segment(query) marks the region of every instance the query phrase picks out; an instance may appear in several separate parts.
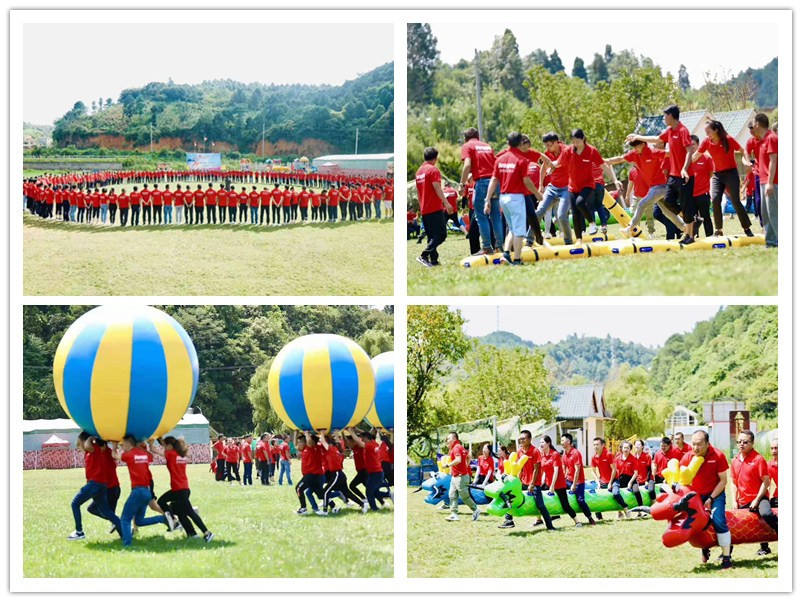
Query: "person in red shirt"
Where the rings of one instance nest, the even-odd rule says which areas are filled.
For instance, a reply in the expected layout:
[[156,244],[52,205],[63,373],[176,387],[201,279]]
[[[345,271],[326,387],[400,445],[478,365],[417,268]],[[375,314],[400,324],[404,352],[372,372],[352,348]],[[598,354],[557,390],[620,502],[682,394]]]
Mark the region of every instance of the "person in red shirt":
[[111,225],[115,225],[116,220],[116,216],[118,208],[118,196],[115,191],[115,188],[111,187],[108,194],[108,200],[109,222]]
[[201,184],[198,184],[196,190],[192,193],[192,198],[194,202],[194,223],[197,225],[204,223],[204,203],[206,196]]
[[489,483],[493,482],[495,469],[494,458],[492,452],[491,444],[487,443],[482,446],[481,454],[477,460],[477,468],[473,486],[483,488]]
[[293,185],[290,189],[292,193],[291,202],[291,218],[293,223],[296,223],[298,220],[298,210],[300,199],[300,191],[296,190]]
[[449,449],[449,466],[451,470],[451,479],[449,491],[449,497],[451,513],[446,520],[453,521],[459,520],[457,513],[460,498],[472,511],[472,520],[476,521],[480,515],[480,510],[470,495],[469,486],[471,473],[468,461],[468,453],[459,440],[458,434],[452,431],[447,436],[446,442]]
[[218,191],[213,188],[212,182],[209,182],[204,195],[204,201],[206,209],[206,224],[217,224],[217,203]]
[[564,433],[561,438],[561,442],[564,450],[562,460],[567,485],[569,492],[575,495],[579,507],[588,520],[589,524],[594,525],[595,521],[585,500],[584,493],[585,488],[584,463],[581,453],[574,445],[573,436],[569,433]]
[[237,219],[237,206],[239,203],[239,194],[233,185],[229,187],[227,197],[228,219],[228,223],[232,224],[236,223]]
[[228,198],[229,198],[227,186],[226,184],[221,182],[216,193],[217,217],[218,223],[223,224],[226,222],[226,218],[228,206]]
[[188,446],[184,440],[170,436],[156,440],[163,446],[163,450],[150,446],[151,453],[164,457],[170,478],[170,489],[159,497],[157,502],[160,507],[165,509],[165,513],[177,518],[183,528],[187,537],[192,538],[198,537],[194,525],[198,527],[203,534],[206,542],[210,542],[214,538],[213,534],[206,526],[194,508],[190,500],[190,492],[189,483],[186,473],[186,465],[190,462],[187,458]]
[[173,210],[174,192],[170,188],[170,183],[165,184],[162,197],[163,201],[164,221],[165,224],[173,224]]
[[184,214],[184,193],[181,189],[181,185],[177,183],[176,188],[173,197],[174,200],[175,222],[178,225],[182,225],[185,223]]
[[339,435],[328,435],[322,429],[319,434],[320,443],[323,448],[323,459],[325,471],[325,480],[323,500],[323,507],[327,509],[334,514],[338,513],[340,509],[334,504],[333,497],[340,497],[344,502],[351,501],[363,508],[366,500],[354,494],[349,488],[347,479],[343,470],[344,457],[341,449],[342,443]]
[[[528,459],[521,468],[518,478],[527,490],[527,494],[535,496],[535,503],[540,513],[540,517],[533,525],[545,524],[547,530],[555,530],[551,517],[544,503],[541,484],[542,480],[542,455],[540,450],[532,444],[532,438],[530,430],[524,429],[519,433],[517,452],[519,458],[525,455]],[[515,526],[512,515],[508,513],[504,517],[502,524],[497,528],[511,528]],[[504,471],[500,461],[500,473]],[[502,447],[503,451],[506,457],[506,449]]]
[[461,159],[463,163],[460,181],[459,195],[464,195],[470,178],[474,185],[474,197],[478,202],[475,212],[475,216],[479,231],[483,253],[488,254],[493,253],[495,249],[500,250],[504,238],[504,234],[499,204],[498,195],[491,195],[491,210],[485,214],[482,204],[485,200],[487,191],[492,177],[496,158],[491,146],[480,140],[479,133],[476,128],[470,127],[463,132],[464,143],[461,148]]
[[319,509],[315,497],[323,500],[324,496],[323,487],[323,479],[325,474],[324,461],[324,451],[317,435],[309,432],[305,432],[297,437],[296,446],[301,455],[301,469],[302,477],[295,489],[300,506],[296,513],[300,515],[307,514],[306,499],[307,497],[314,512],[322,516],[328,515],[326,509]]
[[416,189],[424,228],[428,241],[426,247],[416,261],[427,267],[439,265],[437,247],[445,241],[447,234],[444,210],[448,212],[449,206],[442,189],[440,172],[436,165],[438,157],[438,151],[433,147],[427,147],[424,151],[424,161],[416,173]]
[[269,226],[270,224],[270,215],[271,191],[266,187],[259,192],[260,203],[259,224]]
[[283,477],[286,473],[288,484],[292,487],[291,470],[291,452],[289,444],[289,438],[286,434],[281,440],[277,447],[279,453],[273,457],[278,460],[280,469],[278,480],[278,484],[282,485],[283,481]]
[[394,212],[393,204],[394,206],[394,193],[393,182],[391,181],[385,185],[384,190],[383,202],[384,210],[384,218],[388,219],[392,219],[394,215],[393,210]]
[[[525,198],[525,205],[527,224],[527,235],[526,242],[527,246],[533,246],[535,241],[541,246],[543,242],[543,236],[540,225],[540,221],[537,216],[536,211],[539,202],[543,198],[538,188],[534,195],[527,191]],[[536,187],[540,181],[540,170],[552,167],[550,159],[543,154],[531,148],[531,139],[523,134],[520,150],[528,160],[527,175]],[[554,226],[550,223],[550,217],[546,217],[547,232]]]
[[770,450],[772,458],[768,463],[768,468],[771,478],[774,482],[775,488],[770,499],[771,505],[774,509],[778,507],[778,439],[774,438],[770,444]]
[[655,484],[665,483],[665,479],[662,473],[667,467],[670,460],[675,457],[679,460],[682,454],[679,454],[679,457],[671,453],[677,449],[673,448],[670,437],[665,436],[661,439],[660,448],[654,455],[652,459],[651,468],[652,474]]
[[663,116],[666,128],[659,136],[646,136],[635,134],[627,135],[627,142],[634,140],[640,140],[648,144],[667,144],[670,157],[669,173],[665,203],[671,212],[682,215],[685,236],[682,240],[683,245],[693,241],[693,226],[695,219],[695,209],[692,198],[693,186],[693,178],[688,171],[692,157],[690,131],[680,122],[680,108],[676,105],[672,105],[663,110]]
[[654,476],[651,471],[652,459],[650,452],[645,443],[641,438],[634,442],[633,455],[638,463],[638,483],[639,487],[644,487],[648,493],[654,492]]
[[152,193],[145,182],[141,191],[141,203],[142,221],[143,225],[151,225],[152,221],[152,198],[151,200]]
[[311,195],[309,190],[304,186],[302,186],[301,191],[299,195],[299,208],[301,216],[301,222],[308,222],[308,209]]
[[174,530],[174,523],[171,514],[167,513],[145,518],[145,514],[153,495],[150,488],[153,479],[149,467],[153,457],[150,452],[138,446],[136,440],[130,436],[125,436],[121,442],[122,453],[115,443],[114,450],[115,459],[124,462],[128,467],[131,484],[131,491],[124,505],[120,521],[122,542],[124,546],[130,546],[132,542],[132,519],[137,527],[159,524],[166,524],[169,530]]
[[239,473],[239,461],[241,453],[240,445],[238,439],[232,438],[227,441],[225,450],[227,482],[232,483],[236,480],[238,484],[241,481]]
[[248,435],[241,444],[240,446],[243,463],[243,485],[253,485],[252,472],[253,467],[252,448],[252,436]]
[[151,202],[153,214],[152,219],[154,223],[162,224],[163,191],[158,189],[158,184],[154,183],[152,192],[151,193]]
[[[732,567],[731,556],[731,537],[726,518],[726,490],[729,467],[726,457],[722,452],[709,444],[709,434],[703,430],[698,430],[693,433],[691,440],[691,451],[685,453],[680,461],[680,466],[688,466],[696,456],[703,458],[703,463],[694,476],[689,489],[697,493],[704,502],[704,507],[711,513],[710,517],[717,536],[717,540],[722,552],[722,559],[721,568],[728,568]],[[702,549],[703,562],[707,562],[710,556],[710,549]]]
[[291,189],[286,183],[282,192],[282,224],[286,225],[291,222],[292,193]]
[[768,117],[763,113],[757,113],[754,119],[753,134],[758,138],[757,149],[757,162],[761,191],[761,215],[763,219],[767,247],[776,247],[778,243],[778,194],[777,190],[778,178],[777,164],[778,160],[778,135],[769,128]]
[[270,485],[269,479],[270,477],[269,464],[268,460],[270,453],[270,448],[269,433],[263,433],[260,438],[256,446],[255,455],[257,466],[257,473],[261,483],[264,487]]
[[[769,496],[771,480],[768,464],[761,454],[754,449],[754,432],[745,429],[738,434],[737,443],[739,454],[731,461],[730,472],[736,491],[736,500],[738,508],[745,509],[755,512],[776,532],[778,528],[778,517],[773,513]],[[768,544],[764,542],[758,553],[762,555],[770,552]]]
[[270,192],[271,218],[271,225],[280,225],[281,221],[281,215],[282,193],[278,182],[274,182],[273,188]]
[[546,487],[549,491],[549,495],[557,495],[563,511],[571,517],[576,527],[583,526],[578,520],[575,512],[570,505],[567,495],[567,486],[561,455],[553,446],[552,441],[549,435],[544,435],[540,441],[542,476],[542,487]]
[[226,477],[226,445],[223,434],[219,434],[214,444],[211,445],[213,459],[216,463],[215,481],[223,481]]
[[684,441],[684,434],[679,431],[674,434],[674,446],[679,453],[679,459],[687,453],[692,451],[692,446]]
[[[699,138],[695,135],[691,135],[692,145],[694,153],[688,173],[694,178],[693,199],[698,215],[703,222],[706,236],[711,236],[714,232],[710,214],[710,193],[711,177],[714,177],[714,164],[709,155],[699,153]],[[718,207],[719,221],[721,217],[721,204],[719,200]],[[714,206],[714,216],[716,211]]]
[[[640,464],[631,451],[631,445],[627,440],[620,443],[619,452],[614,458],[612,464],[612,471],[608,488],[612,493],[615,500],[622,509],[626,510],[626,516],[629,516],[629,512],[628,507],[620,493],[621,488],[629,489],[635,496],[638,506],[643,506],[643,501],[638,486],[638,480]],[[623,514],[619,510],[619,519]]]
[[444,195],[449,206],[447,213],[446,224],[450,219],[458,229],[464,234],[467,232],[465,228],[462,224],[459,219],[457,200],[458,198],[457,191],[449,185],[446,185],[443,189]]
[[380,448],[381,464],[384,477],[384,483],[387,489],[389,496],[390,488],[394,486],[394,448],[392,431],[380,434]]
[[80,508],[82,504],[91,499],[95,512],[91,512],[113,523],[118,532],[122,534],[120,520],[109,507],[108,494],[108,468],[104,456],[107,451],[106,443],[84,431],[79,434],[76,445],[77,449],[84,452],[84,457],[86,484],[80,489],[71,502],[71,507],[75,523],[75,530],[68,536],[68,540],[73,541],[86,539],[82,526],[82,520]]
[[132,227],[138,226],[140,222],[139,223],[140,213],[140,206],[142,199],[142,195],[138,190],[137,186],[134,186],[131,193],[129,199],[130,197],[131,220],[130,222]]

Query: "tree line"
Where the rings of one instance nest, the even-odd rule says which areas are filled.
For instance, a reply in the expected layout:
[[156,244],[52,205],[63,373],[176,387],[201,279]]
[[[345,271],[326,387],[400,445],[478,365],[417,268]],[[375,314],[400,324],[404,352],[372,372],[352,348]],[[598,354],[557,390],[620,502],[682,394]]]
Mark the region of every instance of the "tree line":
[[[281,423],[267,407],[266,387],[263,396],[259,390],[262,378],[276,354],[287,343],[297,337],[312,333],[332,333],[348,337],[358,342],[371,357],[393,349],[393,310],[391,306],[381,309],[345,305],[337,306],[301,305],[297,306],[169,305],[158,307],[176,319],[186,330],[196,348],[200,369],[199,385],[193,405],[201,410],[216,431],[236,434],[282,428]],[[91,306],[51,306],[29,305],[23,308],[23,419],[49,419],[66,417],[56,397],[52,377],[52,364],[57,346],[69,326]]]

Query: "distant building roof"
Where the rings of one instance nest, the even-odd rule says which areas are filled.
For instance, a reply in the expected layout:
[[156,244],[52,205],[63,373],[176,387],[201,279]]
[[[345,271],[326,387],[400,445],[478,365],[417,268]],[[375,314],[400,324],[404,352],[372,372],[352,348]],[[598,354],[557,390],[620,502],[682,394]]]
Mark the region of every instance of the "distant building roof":
[[553,403],[557,412],[557,419],[583,419],[589,417],[610,417],[604,403],[603,385],[595,384],[571,386],[560,387],[558,397]]
[[[662,114],[658,115],[641,118],[637,128],[638,133],[648,136],[658,136],[666,127],[664,123]],[[690,133],[695,133],[703,123],[704,118],[712,115],[706,110],[695,110],[695,111],[680,112],[680,120],[686,127]]]

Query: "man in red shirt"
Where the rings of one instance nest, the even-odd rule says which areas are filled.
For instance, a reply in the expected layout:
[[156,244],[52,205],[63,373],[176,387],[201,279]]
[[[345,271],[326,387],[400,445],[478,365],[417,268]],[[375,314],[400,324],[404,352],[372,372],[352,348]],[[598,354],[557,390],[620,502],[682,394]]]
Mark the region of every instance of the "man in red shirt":
[[527,231],[525,194],[530,193],[535,195],[540,193],[528,175],[529,160],[519,149],[523,139],[521,132],[512,132],[507,136],[508,149],[500,154],[496,159],[492,176],[484,200],[484,213],[490,215],[492,208],[492,198],[497,189],[500,191],[500,205],[504,214],[509,232],[504,244],[505,258],[508,264],[521,265],[521,252]]
[[[541,516],[533,525],[545,524],[547,530],[555,530],[550,514],[545,505],[540,484],[542,479],[541,470],[542,455],[539,449],[532,444],[531,431],[525,429],[520,432],[518,439],[518,457],[527,456],[529,460],[522,466],[518,477],[523,487],[526,487],[528,495],[534,495],[536,504]],[[514,528],[514,522],[511,514],[505,514],[503,523],[497,528]]]
[[680,122],[680,108],[676,105],[672,105],[663,110],[664,123],[668,127],[658,136],[646,136],[635,134],[627,135],[627,142],[634,140],[640,140],[648,144],[667,144],[670,157],[670,163],[665,202],[671,212],[677,214],[682,213],[685,235],[683,242],[693,241],[693,224],[695,220],[695,214],[692,196],[693,188],[693,180],[688,171],[693,153],[691,149],[692,143],[689,130]]
[[449,461],[448,465],[451,469],[451,479],[449,491],[449,496],[451,513],[447,518],[450,522],[459,520],[457,513],[460,498],[473,511],[471,520],[476,521],[480,515],[480,510],[470,495],[469,487],[471,472],[468,462],[468,453],[460,442],[456,432],[449,432],[446,442],[449,448]]
[[147,183],[144,183],[140,194],[141,198],[142,214],[142,221],[143,225],[151,225],[152,221],[152,200],[151,198],[152,194]]
[[258,441],[255,452],[255,457],[257,465],[257,470],[260,481],[263,486],[270,485],[269,480],[270,475],[268,461],[270,450],[269,433],[263,433]]
[[680,459],[685,454],[692,451],[692,446],[684,441],[684,434],[678,431],[674,435],[674,446],[680,453]]
[[131,193],[129,197],[130,202],[131,216],[131,220],[130,222],[132,227],[139,225],[140,209],[140,205],[142,197],[140,192],[138,192],[137,186],[134,186]]
[[158,189],[158,184],[154,183],[152,192],[151,193],[151,202],[153,214],[152,221],[155,224],[162,224],[163,191]]
[[164,191],[162,197],[164,210],[164,224],[173,224],[173,208],[174,192],[170,188],[170,184],[165,184]]
[[213,183],[209,181],[207,190],[205,192],[204,199],[206,210],[206,224],[217,224],[217,200],[218,192],[213,187]]
[[444,210],[448,211],[449,207],[442,189],[440,172],[436,165],[439,152],[433,147],[427,147],[424,151],[424,161],[416,173],[416,182],[417,194],[425,232],[428,240],[427,246],[416,260],[427,268],[439,265],[437,247],[445,241],[447,234]]
[[[700,495],[706,509],[711,511],[711,518],[716,535],[718,543],[722,551],[722,559],[721,568],[731,568],[731,536],[727,523],[725,511],[726,507],[726,488],[729,469],[727,460],[723,453],[709,444],[709,437],[707,432],[703,430],[697,430],[692,435],[691,444],[692,450],[684,454],[680,462],[680,466],[688,466],[695,456],[703,458],[703,463],[695,475],[689,487],[693,491]],[[707,562],[710,556],[710,549],[702,549],[703,562]]]
[[195,212],[194,210],[195,225],[203,224],[204,220],[204,213],[203,211],[204,207],[205,193],[202,188],[202,184],[198,184],[196,189],[193,193],[194,206]]
[[182,226],[185,222],[184,213],[184,191],[181,190],[181,185],[176,183],[176,189],[173,196],[174,209],[175,213],[175,223]]
[[301,215],[301,222],[307,222],[308,218],[308,210],[310,199],[310,191],[306,188],[307,187],[303,185],[299,197],[299,208]]
[[324,499],[323,478],[325,474],[324,459],[324,451],[319,442],[318,435],[305,432],[296,439],[296,445],[301,455],[301,469],[302,477],[296,487],[296,492],[300,506],[296,513],[302,515],[307,514],[306,502],[305,498],[308,498],[314,512],[323,516],[327,515],[327,510],[318,508],[315,496],[322,500]]
[[266,186],[259,192],[260,202],[259,225],[270,225],[270,214],[271,192]]
[[292,192],[291,189],[286,183],[282,192],[282,224],[286,225],[291,222]]
[[[604,439],[599,436],[593,439],[594,454],[591,460],[591,467],[594,472],[598,491],[608,487],[612,474],[612,468],[613,456],[606,446]],[[595,519],[602,520],[602,514],[597,511]]]
[[778,194],[777,190],[778,178],[778,135],[769,128],[768,117],[763,113],[758,113],[754,119],[753,133],[759,140],[757,148],[757,162],[761,188],[761,214],[764,224],[767,247],[776,247],[778,243]]
[[[711,179],[715,173],[713,161],[708,154],[699,154],[699,138],[695,135],[691,135],[692,145],[694,152],[689,170],[689,174],[694,178],[693,198],[697,213],[703,222],[706,236],[714,235],[713,223],[710,217],[710,205],[711,201],[710,192]],[[714,215],[718,216],[717,223],[721,222],[721,201],[719,197],[717,213],[714,207]]]
[[585,500],[584,493],[585,488],[584,463],[581,453],[574,445],[573,436],[567,432],[562,435],[561,440],[563,447],[563,464],[567,487],[569,488],[569,493],[575,494],[578,506],[592,526],[596,523]]
[[292,486],[291,471],[291,450],[288,442],[289,438],[286,434],[284,436],[281,443],[277,446],[279,454],[274,457],[278,459],[280,469],[279,473],[278,484],[282,485],[284,475],[287,474],[287,480],[289,485]]
[[[778,528],[778,517],[773,513],[769,497],[771,479],[768,464],[761,454],[754,449],[754,433],[749,430],[744,430],[738,434],[737,441],[739,453],[732,461],[730,472],[736,491],[736,500],[738,508],[745,509],[755,512],[776,532]],[[758,554],[763,555],[770,552],[768,544],[763,542]]]
[[234,438],[230,438],[227,442],[225,449],[226,464],[227,482],[232,483],[236,480],[239,484],[241,481],[239,471],[239,460],[241,453],[240,446],[238,440]]
[[241,445],[241,453],[243,461],[243,466],[244,470],[243,475],[243,485],[253,485],[252,474],[253,463],[252,454],[252,436],[247,435]]
[[681,459],[682,454],[671,453],[678,451],[672,446],[670,437],[665,436],[661,439],[660,448],[653,456],[651,464],[651,469],[655,484],[665,483],[665,479],[662,473],[667,467],[669,462],[672,458]]
[[459,195],[465,194],[469,179],[473,180],[474,190],[474,198],[478,200],[475,215],[479,230],[483,254],[489,254],[493,252],[494,248],[500,250],[504,236],[501,214],[497,195],[491,197],[491,210],[486,214],[481,205],[485,200],[496,160],[492,147],[480,139],[478,129],[471,127],[463,132],[464,143],[461,148],[461,158],[463,165],[460,180]]

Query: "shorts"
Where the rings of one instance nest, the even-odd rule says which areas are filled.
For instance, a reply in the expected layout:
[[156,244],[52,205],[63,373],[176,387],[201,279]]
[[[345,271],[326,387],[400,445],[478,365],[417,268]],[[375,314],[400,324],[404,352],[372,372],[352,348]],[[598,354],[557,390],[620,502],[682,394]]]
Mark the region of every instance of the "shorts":
[[516,193],[512,194],[500,194],[500,204],[508,227],[514,236],[519,237],[525,237],[527,232],[526,217],[525,198],[524,194]]

